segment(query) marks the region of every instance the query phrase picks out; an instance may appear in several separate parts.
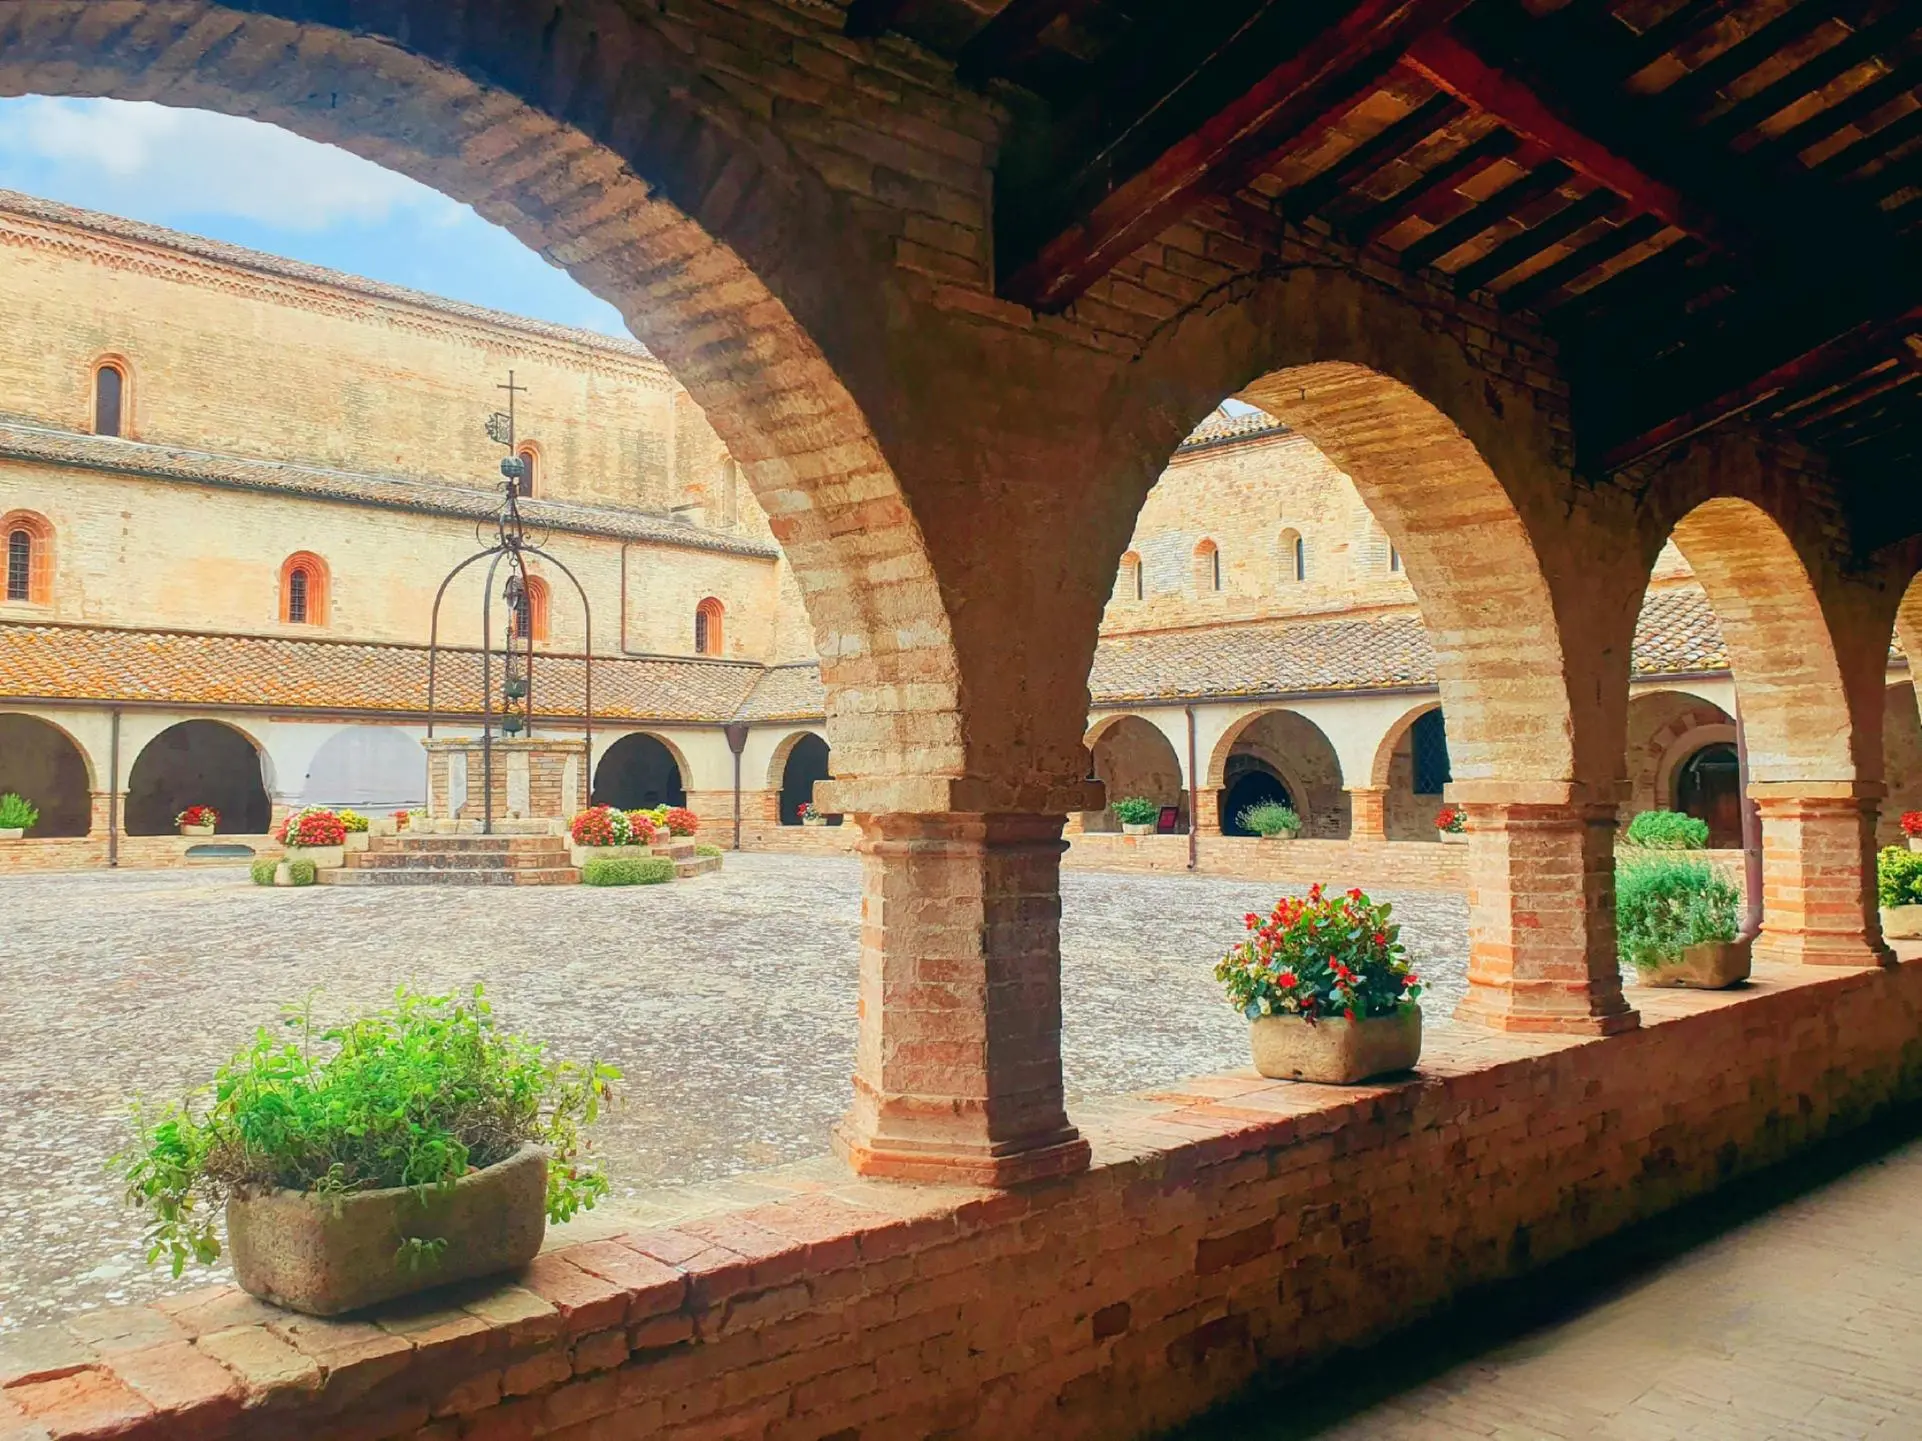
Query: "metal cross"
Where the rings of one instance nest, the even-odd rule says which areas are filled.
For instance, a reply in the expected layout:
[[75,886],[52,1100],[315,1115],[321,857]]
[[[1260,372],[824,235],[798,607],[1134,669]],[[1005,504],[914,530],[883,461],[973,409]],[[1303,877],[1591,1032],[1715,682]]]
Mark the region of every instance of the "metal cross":
[[510,368],[508,382],[495,388],[508,392],[508,408],[504,415],[500,412],[491,413],[486,423],[486,431],[490,438],[512,450],[515,442],[515,398],[520,393],[525,393],[528,388],[519,386],[515,383],[515,372]]

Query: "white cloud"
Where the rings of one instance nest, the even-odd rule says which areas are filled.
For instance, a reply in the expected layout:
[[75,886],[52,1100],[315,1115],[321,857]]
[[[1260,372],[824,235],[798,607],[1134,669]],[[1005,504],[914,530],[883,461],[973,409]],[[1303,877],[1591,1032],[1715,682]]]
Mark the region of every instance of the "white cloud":
[[375,224],[406,210],[443,225],[458,222],[466,208],[425,186],[336,147],[310,141],[274,126],[204,111],[175,109],[148,102],[30,97],[0,105],[0,164],[11,172],[38,165],[56,167],[72,182],[82,182],[101,208],[133,215],[188,214],[227,215],[292,230],[315,230],[341,223]]

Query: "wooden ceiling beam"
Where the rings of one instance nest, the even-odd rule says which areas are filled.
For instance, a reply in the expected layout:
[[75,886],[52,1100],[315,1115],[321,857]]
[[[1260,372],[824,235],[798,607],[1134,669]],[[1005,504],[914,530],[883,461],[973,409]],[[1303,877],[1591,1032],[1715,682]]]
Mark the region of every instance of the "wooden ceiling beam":
[[1402,263],[1417,270],[1431,264],[1526,207],[1549,196],[1573,176],[1569,167],[1558,160],[1549,160],[1410,244],[1401,251]]
[[1633,217],[1563,258],[1503,291],[1499,298],[1500,308],[1510,312],[1529,308],[1537,301],[1579,280],[1610,260],[1651,239],[1666,228],[1666,223],[1658,217],[1644,213]]
[[[1201,67],[1167,78],[1161,94],[1138,99],[1139,122],[1129,127],[1124,146],[1106,145],[1066,173],[1039,175],[1019,194],[997,194],[997,213],[1013,228],[996,239],[1004,267],[999,289],[1004,296],[1041,310],[1059,310],[1129,254],[1199,202],[1243,187],[1283,147],[1347,111],[1381,80],[1407,45],[1451,20],[1469,0],[1332,0],[1330,19],[1311,29],[1313,9],[1292,3],[1274,13],[1306,33],[1252,84],[1222,85],[1222,76],[1238,74],[1261,49],[1235,36]],[[1123,152],[1147,157],[1140,163],[1121,158]],[[1202,113],[1198,125],[1177,117]]]
[[963,46],[956,57],[956,75],[965,84],[978,89],[991,79],[1007,75],[1037,51],[1041,34],[1058,21],[1075,19],[1092,9],[1097,0],[1009,0]]
[[1700,140],[1713,144],[1727,143],[1867,61],[1880,55],[1891,63],[1905,62],[1913,52],[1922,18],[1905,10],[1856,31],[1749,96],[1745,96],[1708,121],[1701,129]]
[[1286,192],[1279,201],[1284,214],[1297,219],[1317,212],[1349,187],[1394,160],[1439,128],[1465,113],[1465,107],[1452,96],[1440,92],[1413,111],[1347,152],[1324,170]]
[[1498,245],[1486,255],[1461,267],[1451,276],[1457,287],[1466,290],[1479,289],[1515,269],[1586,227],[1622,209],[1625,202],[1611,191],[1599,188],[1569,203],[1554,215]]
[[1510,131],[1497,129],[1471,144],[1385,200],[1354,217],[1347,229],[1363,243],[1370,243],[1425,208],[1436,196],[1460,187],[1521,150],[1521,142]]

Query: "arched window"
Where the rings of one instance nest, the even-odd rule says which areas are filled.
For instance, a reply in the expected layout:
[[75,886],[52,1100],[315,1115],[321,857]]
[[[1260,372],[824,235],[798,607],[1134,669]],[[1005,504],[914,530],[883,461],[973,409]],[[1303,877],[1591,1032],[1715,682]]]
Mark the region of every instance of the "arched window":
[[125,434],[127,375],[123,363],[116,360],[103,360],[96,365],[93,380],[93,432],[98,435],[119,437]]
[[1194,554],[1194,572],[1195,586],[1198,593],[1216,593],[1222,589],[1222,577],[1219,547],[1211,539],[1205,539],[1197,545]]
[[522,443],[517,449],[516,454],[522,464],[522,471],[517,481],[517,489],[519,496],[532,497],[536,495],[536,481],[539,468],[539,451],[533,443]]
[[1145,597],[1144,570],[1141,558],[1137,553],[1130,551],[1121,560],[1118,591],[1121,596],[1138,601]]
[[723,624],[724,608],[717,599],[710,597],[700,602],[696,609],[694,643],[696,654],[718,656],[723,652]]
[[1291,528],[1281,532],[1280,545],[1282,557],[1283,577],[1290,582],[1301,582],[1307,579],[1307,559],[1304,537],[1297,531]]
[[550,592],[547,582],[539,576],[528,575],[523,589],[514,607],[512,622],[512,634],[515,639],[542,642],[548,638]]
[[0,517],[0,534],[5,540],[5,602],[17,604],[51,604],[53,528],[41,515],[21,509]]
[[280,618],[284,623],[319,626],[326,625],[329,594],[328,572],[325,564],[318,556],[308,552],[299,552],[287,558],[282,567],[280,591]]

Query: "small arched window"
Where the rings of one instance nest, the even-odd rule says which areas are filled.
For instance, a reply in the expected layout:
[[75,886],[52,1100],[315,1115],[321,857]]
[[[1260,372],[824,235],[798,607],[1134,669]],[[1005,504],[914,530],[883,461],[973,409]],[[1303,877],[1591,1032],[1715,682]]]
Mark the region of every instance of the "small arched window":
[[1144,568],[1141,558],[1137,553],[1130,551],[1121,560],[1118,591],[1124,597],[1138,601],[1145,598]]
[[1280,540],[1283,576],[1287,581],[1297,583],[1305,581],[1307,577],[1307,561],[1305,540],[1299,532],[1291,528],[1283,531]]
[[127,388],[127,375],[122,361],[104,359],[95,366],[93,381],[93,432],[98,435],[119,437],[125,435]]
[[1194,554],[1194,574],[1195,586],[1198,593],[1216,593],[1222,589],[1222,574],[1219,548],[1211,539],[1205,539],[1197,545]]
[[521,473],[517,480],[517,493],[523,497],[534,497],[537,493],[537,479],[540,468],[540,457],[538,447],[532,443],[524,442],[516,449],[516,454],[522,465]]
[[308,552],[299,552],[287,558],[282,567],[280,593],[280,619],[287,624],[322,626],[326,624],[329,587],[327,567],[318,556]]
[[717,599],[710,597],[700,602],[695,612],[694,646],[696,654],[708,656],[720,656],[723,650],[723,624],[724,608]]
[[11,512],[0,518],[0,535],[5,541],[5,601],[14,604],[50,604],[52,599],[52,527],[41,515],[24,510]]
[[542,642],[548,638],[550,592],[547,582],[539,576],[527,575],[523,588],[514,605],[512,620],[512,634],[515,639]]

